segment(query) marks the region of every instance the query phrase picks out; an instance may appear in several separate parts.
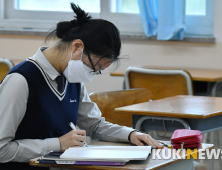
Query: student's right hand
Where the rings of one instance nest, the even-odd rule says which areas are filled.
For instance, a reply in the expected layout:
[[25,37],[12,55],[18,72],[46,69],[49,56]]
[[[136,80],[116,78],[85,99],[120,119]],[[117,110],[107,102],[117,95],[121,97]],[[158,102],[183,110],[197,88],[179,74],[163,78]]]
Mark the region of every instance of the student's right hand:
[[69,147],[82,146],[83,146],[86,139],[86,131],[84,130],[73,130],[68,133],[60,137],[59,138],[61,150],[63,150],[63,151],[69,148]]

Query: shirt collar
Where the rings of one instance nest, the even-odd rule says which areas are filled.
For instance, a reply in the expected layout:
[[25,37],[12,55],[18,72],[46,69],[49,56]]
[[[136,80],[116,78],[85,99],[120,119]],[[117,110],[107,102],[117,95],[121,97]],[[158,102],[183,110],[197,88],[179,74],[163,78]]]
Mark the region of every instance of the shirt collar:
[[60,74],[51,64],[47,59],[42,52],[43,48],[44,49],[48,47],[40,47],[37,52],[33,57],[33,59],[37,61],[48,75],[52,80],[55,80],[56,77],[60,75]]

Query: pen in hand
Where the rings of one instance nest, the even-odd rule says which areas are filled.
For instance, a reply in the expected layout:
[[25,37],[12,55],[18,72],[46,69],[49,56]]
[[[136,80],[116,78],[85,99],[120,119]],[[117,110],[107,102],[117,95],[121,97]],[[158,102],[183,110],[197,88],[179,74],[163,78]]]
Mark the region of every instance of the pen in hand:
[[[75,126],[71,121],[69,124],[70,126],[73,130],[77,130]],[[87,147],[88,147],[87,143],[85,142],[84,141],[84,146]]]

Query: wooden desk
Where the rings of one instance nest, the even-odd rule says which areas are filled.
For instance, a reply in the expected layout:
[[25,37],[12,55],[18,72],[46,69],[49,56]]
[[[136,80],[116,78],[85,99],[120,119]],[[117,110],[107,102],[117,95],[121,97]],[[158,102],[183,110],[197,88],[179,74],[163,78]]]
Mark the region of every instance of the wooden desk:
[[[222,98],[216,97],[189,96],[177,96],[156,100],[155,101],[142,103],[115,109],[115,113],[129,113],[133,114],[133,127],[139,130],[141,129],[150,130],[158,130],[165,131],[163,124],[163,120],[169,119],[166,121],[164,121],[167,128],[165,129],[168,131],[173,131],[176,129],[180,129],[185,127],[181,123],[170,120],[174,119],[178,119],[178,117],[180,121],[185,121],[191,129],[195,130],[199,130],[203,133],[211,132],[222,129]],[[222,133],[218,133],[219,141],[220,148],[222,148]],[[214,143],[214,133],[211,133],[210,143]],[[156,118],[159,120],[152,121]],[[213,166],[213,163],[210,164]]]
[[[180,69],[188,71],[191,75],[191,76],[194,81],[199,81],[216,82],[222,80],[222,70],[218,69],[201,69],[191,68],[187,68],[179,67],[181,68],[169,67],[157,67],[149,66],[145,66],[141,68],[159,69]],[[110,74],[112,76],[124,76],[125,71],[117,71]]]
[[216,97],[206,97],[198,96],[178,95],[180,96],[175,96],[157,100],[150,102],[141,103],[123,107],[117,108],[115,110],[116,113],[131,113],[141,115],[166,116],[169,117],[190,118],[195,119],[203,119],[220,115],[222,115],[222,98]]
[[[147,102],[133,105],[117,108],[115,110],[116,113],[130,113],[134,114],[133,119],[133,127],[135,127],[138,119],[144,115],[148,116],[167,117],[182,118],[187,121],[191,128],[202,131],[203,133],[212,131],[217,130],[222,128],[222,98],[216,97],[209,97],[195,96],[181,95],[179,96],[175,96],[167,98],[156,100],[151,102]],[[162,127],[162,123],[159,125]],[[158,130],[157,128],[153,130]]]
[[[193,159],[187,160],[189,159],[184,160],[180,159],[176,160],[172,159],[165,160],[163,159],[157,160],[159,159],[152,159],[152,155],[148,157],[149,158],[145,161],[130,161],[124,166],[90,166],[70,165],[65,165],[47,164],[41,165],[37,163],[33,162],[29,162],[31,166],[36,166],[41,167],[39,166],[50,167],[64,168],[75,169],[89,169],[108,170],[116,170],[120,169],[121,170],[148,170],[146,169],[154,170],[159,169],[163,170],[167,168],[174,168],[174,166],[179,167],[180,167],[180,170],[185,170],[189,163],[193,164]],[[101,142],[93,142],[92,145],[128,145],[130,144],[118,143],[103,142],[99,141]],[[203,144],[199,147],[198,148],[198,153],[200,150],[204,152],[206,149],[210,149],[214,148],[214,145],[210,144]],[[168,152],[172,152],[172,150],[167,148],[165,148]],[[185,166],[186,167],[181,167],[181,165]],[[183,164],[186,163],[185,165]]]

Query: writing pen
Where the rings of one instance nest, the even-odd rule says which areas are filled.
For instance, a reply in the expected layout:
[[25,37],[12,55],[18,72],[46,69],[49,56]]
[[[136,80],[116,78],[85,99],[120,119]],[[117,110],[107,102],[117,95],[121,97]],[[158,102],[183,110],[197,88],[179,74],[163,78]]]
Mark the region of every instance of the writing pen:
[[169,145],[161,141],[161,143],[165,146],[169,148],[172,148],[172,145]]
[[[73,130],[77,130],[75,126],[71,121],[69,124],[70,126]],[[87,148],[88,146],[86,142],[85,141],[84,144]]]

